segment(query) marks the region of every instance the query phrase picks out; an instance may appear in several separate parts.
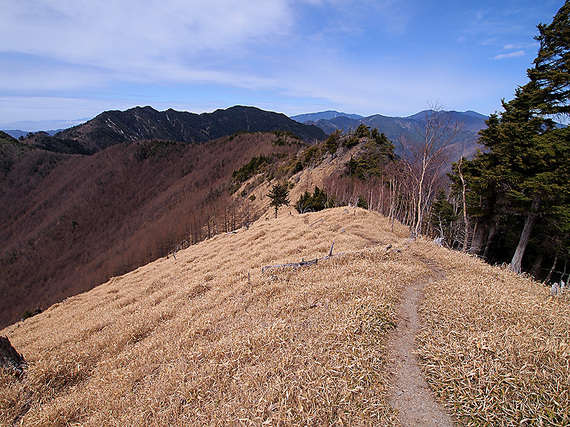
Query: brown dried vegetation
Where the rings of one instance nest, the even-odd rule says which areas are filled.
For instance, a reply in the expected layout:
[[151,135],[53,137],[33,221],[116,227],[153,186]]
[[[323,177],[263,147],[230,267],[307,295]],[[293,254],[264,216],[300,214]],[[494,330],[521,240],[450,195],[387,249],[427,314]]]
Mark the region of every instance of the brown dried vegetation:
[[[393,414],[385,402],[386,380],[383,338],[394,322],[394,309],[400,284],[416,280],[422,272],[405,253],[386,252],[387,244],[398,245],[405,235],[405,229],[389,232],[388,220],[377,214],[340,208],[315,214],[293,215],[282,211],[280,220],[259,220],[247,230],[217,236],[178,253],[176,258],[163,259],[116,278],[88,292],[66,300],[36,316],[2,331],[25,356],[30,366],[24,380],[1,374],[0,421],[6,426],[15,421],[27,425],[256,425],[264,423],[275,425],[375,425],[393,422]],[[283,269],[261,274],[261,266],[326,256],[334,239],[339,255],[306,269]],[[371,245],[370,240],[381,242],[381,246]]]
[[463,425],[514,426],[524,425],[565,426],[570,425],[570,301],[568,294],[553,298],[542,284],[500,268],[490,266],[477,259],[425,244],[421,249],[440,262],[446,271],[446,278],[430,284],[426,292],[423,311],[425,322],[419,353],[423,360],[429,383],[439,396],[445,401]]
[[[300,216],[282,207],[278,220],[259,219],[247,230],[217,236],[179,252],[176,258],[161,259],[51,307],[42,313],[1,331],[26,358],[30,366],[23,380],[5,373],[0,374],[0,425],[34,425],[397,425],[395,411],[387,404],[386,334],[396,323],[396,307],[402,287],[416,283],[431,272],[426,265],[437,265],[442,276],[428,286],[421,313],[425,321],[419,341],[419,352],[429,383],[457,420],[466,425],[568,425],[570,314],[568,299],[549,297],[548,290],[535,282],[427,242],[405,240],[408,230],[396,224],[394,233],[388,218],[359,209],[336,208]],[[276,269],[261,274],[262,266],[327,256],[333,240],[336,256],[304,269]]]
[[24,155],[16,156],[6,176],[0,175],[0,290],[0,327],[13,323],[27,310],[48,306],[69,296],[89,290],[114,276],[122,274],[165,255],[184,239],[194,243],[213,233],[222,232],[241,226],[240,219],[244,217],[243,206],[233,203],[225,187],[230,180],[233,171],[249,161],[253,156],[295,152],[298,147],[274,145],[275,134],[250,133],[194,145],[161,141],[142,141],[117,145],[90,156],[70,155],[28,149]]

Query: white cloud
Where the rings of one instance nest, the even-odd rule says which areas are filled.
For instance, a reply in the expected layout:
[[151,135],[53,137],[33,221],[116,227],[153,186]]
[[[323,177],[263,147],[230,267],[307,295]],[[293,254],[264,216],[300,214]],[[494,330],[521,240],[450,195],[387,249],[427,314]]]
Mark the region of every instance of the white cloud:
[[524,50],[521,50],[517,51],[503,54],[499,54],[494,57],[495,60],[499,60],[503,59],[512,58],[516,57],[525,56],[526,54]]
[[506,50],[521,49],[528,48],[539,47],[539,43],[515,43],[511,44],[508,44],[504,46],[505,51]]
[[135,0],[88,0],[84,1],[68,0],[0,0],[0,7],[3,11],[3,24],[0,28],[0,52],[18,52],[78,64],[96,65],[112,68],[117,68],[161,61],[190,62],[195,54],[207,55],[221,51],[228,54],[240,49],[245,42],[261,40],[280,35],[287,31],[292,24],[291,10],[286,0],[263,2],[255,0],[195,0],[188,2],[173,0],[147,0],[143,2]]

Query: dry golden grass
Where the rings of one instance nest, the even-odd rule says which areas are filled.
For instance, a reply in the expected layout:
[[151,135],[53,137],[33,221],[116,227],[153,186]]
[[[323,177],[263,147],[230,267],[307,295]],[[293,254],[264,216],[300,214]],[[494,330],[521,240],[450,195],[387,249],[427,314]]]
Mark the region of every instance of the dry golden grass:
[[[52,426],[243,425],[397,425],[395,413],[387,403],[386,335],[396,321],[396,307],[402,286],[417,282],[438,267],[447,276],[429,284],[421,311],[425,319],[418,350],[431,386],[463,425],[569,425],[570,311],[568,299],[549,297],[549,290],[529,280],[424,241],[406,242],[407,230],[399,225],[392,234],[387,218],[359,209],[338,208],[299,216],[283,208],[277,221],[269,213],[246,230],[220,235],[178,253],[176,258],[162,259],[56,305],[34,317],[2,330],[30,364],[24,379],[0,372],[0,425]],[[306,268],[261,270],[263,266],[325,257],[335,240],[334,254],[345,253]],[[403,251],[385,250],[389,243]]]
[[421,340],[420,353],[431,386],[446,402],[463,425],[512,426],[516,425],[543,426],[570,426],[570,304],[567,297],[551,298],[546,287],[505,270],[487,265],[478,260],[431,245],[425,245],[422,250],[446,269],[446,278],[431,284],[426,292],[423,310],[426,321]]
[[[385,373],[384,336],[395,320],[394,310],[401,284],[412,282],[427,271],[406,253],[386,252],[386,245],[401,245],[407,230],[396,226],[396,234],[390,232],[387,218],[361,210],[338,208],[314,214],[292,215],[283,210],[279,219],[259,220],[248,229],[215,237],[178,253],[176,258],[162,259],[52,307],[39,315],[1,331],[29,361],[28,373],[23,381],[5,373],[0,374],[0,424],[51,426],[64,425],[375,425],[394,423],[394,414],[386,402],[387,377]],[[262,266],[326,256],[334,240],[335,253],[345,253],[301,270],[279,269],[261,274]]]

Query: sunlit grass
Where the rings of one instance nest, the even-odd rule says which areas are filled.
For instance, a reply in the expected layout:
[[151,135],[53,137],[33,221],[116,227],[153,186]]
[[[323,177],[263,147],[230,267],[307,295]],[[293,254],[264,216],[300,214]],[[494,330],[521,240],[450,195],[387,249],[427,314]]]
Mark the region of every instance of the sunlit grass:
[[[40,315],[3,330],[31,365],[24,382],[3,374],[1,387],[7,391],[0,399],[3,423],[8,425],[17,418],[25,425],[234,425],[331,425],[335,424],[374,425],[392,422],[394,414],[385,401],[387,382],[384,367],[383,338],[395,321],[394,309],[400,284],[415,280],[421,273],[405,255],[386,251],[387,244],[397,245],[405,236],[405,229],[397,228],[398,234],[388,232],[388,219],[362,210],[340,208],[319,213],[302,215],[283,213],[280,219],[261,220],[236,234],[223,234],[178,253],[176,258],[162,259],[52,307]],[[262,275],[262,266],[326,257],[334,240],[336,253],[345,253],[304,269],[278,269]]]
[[[0,373],[0,425],[141,425],[397,425],[394,411],[387,403],[388,378],[384,338],[396,322],[396,308],[402,287],[421,280],[436,264],[446,276],[429,284],[420,310],[424,320],[419,342],[419,355],[430,385],[462,425],[568,425],[570,377],[570,311],[568,298],[550,298],[547,287],[426,241],[407,241],[407,229],[398,225],[392,234],[388,218],[359,209],[338,208],[300,216],[283,209],[278,220],[263,217],[246,230],[220,235],[141,268],[56,305],[38,315],[2,330],[30,364],[25,379]],[[317,258],[318,264],[302,269],[279,268],[261,272],[263,266]],[[333,241],[335,257],[326,259]]]
[[431,284],[427,290],[423,313],[427,317],[420,350],[431,386],[445,399],[464,425],[488,425],[492,426],[531,425],[566,426],[570,424],[570,302],[567,297],[551,298],[547,287],[497,267],[491,267],[476,259],[432,246],[424,249],[443,265],[447,273],[446,279]]

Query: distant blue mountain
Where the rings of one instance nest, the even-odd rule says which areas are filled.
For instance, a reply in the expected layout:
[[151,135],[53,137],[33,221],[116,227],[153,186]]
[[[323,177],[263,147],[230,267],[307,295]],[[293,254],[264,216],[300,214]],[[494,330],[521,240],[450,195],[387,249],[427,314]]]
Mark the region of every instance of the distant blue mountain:
[[[311,122],[322,129],[327,135],[339,130],[349,132],[356,130],[361,123],[372,129],[376,128],[394,142],[396,147],[396,154],[402,155],[402,148],[398,142],[402,137],[420,144],[420,135],[417,130],[424,128],[426,119],[430,114],[430,110],[424,110],[408,117],[391,117],[378,114],[354,119],[346,116],[339,115],[329,119],[319,119]],[[460,112],[448,111],[451,116],[451,122],[462,123],[462,131],[457,135],[452,154],[452,161],[456,161],[462,156],[470,157],[475,154],[477,146],[478,132],[487,126],[485,121],[488,117],[473,111]],[[328,112],[303,115],[311,117]]]
[[[25,137],[30,133],[29,131],[17,130],[3,130],[4,132],[8,134],[14,138],[18,139],[23,136],[24,137]],[[43,131],[52,136],[64,129],[58,129],[56,130],[51,130]]]
[[289,117],[292,119],[299,122],[304,123],[308,121],[315,122],[319,120],[328,120],[339,117],[346,117],[357,120],[364,117],[356,114],[351,114],[330,110],[321,112],[311,113],[302,114]]

